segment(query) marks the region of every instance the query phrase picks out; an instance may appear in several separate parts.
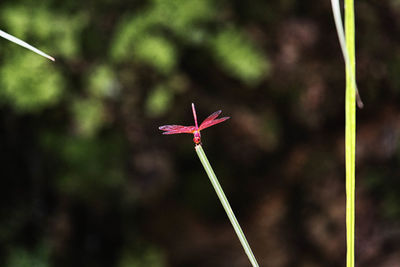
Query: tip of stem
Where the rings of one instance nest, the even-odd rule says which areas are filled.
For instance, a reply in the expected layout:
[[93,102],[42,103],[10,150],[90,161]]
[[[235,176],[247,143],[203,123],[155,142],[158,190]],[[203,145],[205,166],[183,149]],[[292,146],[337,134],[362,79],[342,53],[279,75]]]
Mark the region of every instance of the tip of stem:
[[356,101],[358,108],[362,109],[364,106],[363,101],[362,101],[360,96],[358,90],[356,90]]

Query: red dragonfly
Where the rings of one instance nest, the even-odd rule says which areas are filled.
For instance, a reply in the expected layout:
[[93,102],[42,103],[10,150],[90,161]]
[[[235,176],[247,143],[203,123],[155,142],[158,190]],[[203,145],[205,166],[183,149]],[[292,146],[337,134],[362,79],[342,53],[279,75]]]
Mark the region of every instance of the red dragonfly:
[[201,136],[200,131],[204,129],[214,125],[222,122],[230,118],[231,117],[225,117],[217,119],[217,117],[221,114],[222,110],[219,110],[213,113],[209,116],[201,123],[200,127],[198,127],[197,118],[197,117],[194,104],[192,102],[192,108],[195,124],[195,126],[170,125],[166,125],[162,126],[159,127],[160,130],[164,131],[163,134],[174,134],[187,133],[191,133],[195,134],[193,140],[196,145],[201,143]]

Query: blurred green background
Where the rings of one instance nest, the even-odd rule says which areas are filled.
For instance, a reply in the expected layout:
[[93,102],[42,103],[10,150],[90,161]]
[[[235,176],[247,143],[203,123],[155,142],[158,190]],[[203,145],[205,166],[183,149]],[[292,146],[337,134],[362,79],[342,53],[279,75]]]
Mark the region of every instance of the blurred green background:
[[[261,266],[284,267],[345,266],[344,103],[344,63],[338,44],[329,1],[262,1],[170,0],[126,1],[119,0],[57,1],[3,0],[0,5],[0,28],[28,42],[57,58],[53,63],[4,39],[0,39],[0,206],[0,265],[10,267],[89,266],[250,266],[247,259],[195,153],[191,135],[162,136],[157,127],[166,124],[193,125],[190,103],[195,102],[200,121],[219,108],[231,120],[202,132],[204,147]],[[358,86],[366,108],[358,111],[356,251],[358,266],[393,267],[400,263],[400,75],[400,0],[363,1],[356,1]]]

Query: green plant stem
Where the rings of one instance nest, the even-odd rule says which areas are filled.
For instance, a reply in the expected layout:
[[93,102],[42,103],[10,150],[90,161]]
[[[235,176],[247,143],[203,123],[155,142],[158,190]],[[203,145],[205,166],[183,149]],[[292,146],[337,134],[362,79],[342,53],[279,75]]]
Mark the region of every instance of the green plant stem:
[[355,238],[355,160],[356,138],[356,109],[355,105],[356,101],[355,74],[355,33],[354,10],[354,0],[345,0],[345,31],[347,51],[349,58],[349,64],[346,64],[346,87],[345,108],[346,124],[345,128],[346,166],[346,217],[347,239],[347,267],[354,267],[355,259],[354,250],[355,246],[354,242]]
[[36,53],[53,61],[55,61],[56,60],[52,57],[43,52],[27,43],[1,30],[0,31],[0,36],[23,47]]
[[221,186],[220,185],[216,176],[203,150],[201,145],[196,145],[195,148],[197,154],[211,182],[221,202],[236,233],[253,267],[255,266],[259,266],[253,253],[240,226],[228,201]]

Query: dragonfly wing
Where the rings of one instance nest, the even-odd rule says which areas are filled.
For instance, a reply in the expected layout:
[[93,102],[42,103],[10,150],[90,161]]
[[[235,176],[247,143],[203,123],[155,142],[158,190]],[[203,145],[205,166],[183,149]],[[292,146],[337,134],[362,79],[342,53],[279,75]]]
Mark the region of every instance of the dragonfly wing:
[[176,131],[165,131],[167,132],[163,132],[162,134],[166,135],[179,134],[186,133],[190,133],[192,132],[188,132]]
[[[215,119],[210,121],[206,121],[206,120],[200,125],[199,130],[202,130],[209,127],[214,125],[225,121],[229,119],[231,117],[222,117],[224,118]],[[219,115],[218,113],[217,117]]]
[[173,125],[165,125],[159,127],[160,130],[165,131],[163,134],[172,134],[187,133],[191,133],[195,130],[195,126],[191,126]]
[[201,124],[199,128],[203,127],[202,126],[202,125],[207,124],[215,119],[220,115],[222,111],[220,110],[217,111],[208,116]]

